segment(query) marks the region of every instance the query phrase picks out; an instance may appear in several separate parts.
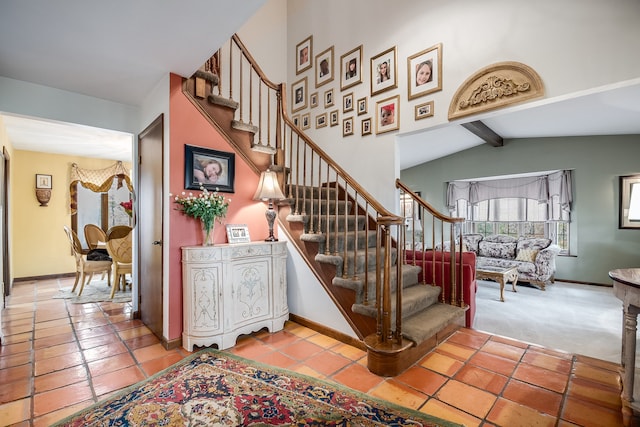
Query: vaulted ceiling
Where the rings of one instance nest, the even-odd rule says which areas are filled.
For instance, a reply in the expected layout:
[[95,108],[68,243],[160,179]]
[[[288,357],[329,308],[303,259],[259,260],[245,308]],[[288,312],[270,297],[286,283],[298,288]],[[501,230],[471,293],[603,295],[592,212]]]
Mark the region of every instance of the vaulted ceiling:
[[[8,0],[0,8],[0,76],[34,83],[129,105],[137,105],[168,72],[189,76],[263,4],[266,0],[185,0],[178,2],[158,2],[154,0],[113,0],[107,1],[85,0]],[[555,136],[640,134],[640,79],[615,86],[597,89],[560,100],[541,99],[513,109],[508,114],[498,110],[417,132],[398,135],[400,165],[403,169],[484,143],[486,142],[460,125],[463,121],[480,120],[504,139]],[[12,116],[0,111],[4,115],[7,132],[15,148],[40,151],[66,150],[91,157],[131,158],[131,135],[79,126]],[[91,153],[82,154],[84,148],[91,148]]]

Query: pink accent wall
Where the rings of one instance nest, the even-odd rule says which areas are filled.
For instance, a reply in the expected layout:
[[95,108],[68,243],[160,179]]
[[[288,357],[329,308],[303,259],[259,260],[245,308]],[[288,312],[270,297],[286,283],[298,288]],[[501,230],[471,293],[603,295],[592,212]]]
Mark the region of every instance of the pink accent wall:
[[[169,150],[169,191],[175,195],[185,192],[199,192],[184,189],[184,145],[191,145],[229,152],[234,151],[224,138],[219,134],[182,93],[182,77],[171,73],[170,79]],[[169,215],[169,259],[167,268],[169,273],[169,329],[167,339],[172,340],[180,338],[182,331],[182,280],[181,247],[186,246],[199,245],[202,239],[199,221],[184,215],[175,209],[176,205],[170,197],[171,208]],[[246,163],[241,156],[235,155],[235,168],[234,193],[219,193],[232,199],[224,224],[248,224],[251,239],[255,241],[262,240],[268,236],[268,228],[265,216],[266,204],[252,200],[260,178]],[[216,223],[214,236],[215,244],[223,244],[227,242],[225,225]]]

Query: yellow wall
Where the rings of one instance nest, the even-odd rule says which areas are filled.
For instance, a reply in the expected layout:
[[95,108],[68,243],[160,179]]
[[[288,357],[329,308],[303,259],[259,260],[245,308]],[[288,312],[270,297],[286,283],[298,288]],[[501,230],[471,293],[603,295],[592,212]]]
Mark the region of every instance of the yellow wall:
[[[13,279],[75,272],[75,262],[71,254],[68,240],[63,230],[63,225],[71,226],[69,185],[71,164],[76,163],[83,169],[101,169],[114,164],[116,160],[109,160],[70,156],[29,151],[15,150],[11,158],[11,177],[10,214],[12,218],[11,232],[12,240],[11,248],[12,272]],[[47,207],[41,207],[35,196],[35,174],[52,174],[52,195]],[[130,164],[125,163],[125,167],[130,168]]]

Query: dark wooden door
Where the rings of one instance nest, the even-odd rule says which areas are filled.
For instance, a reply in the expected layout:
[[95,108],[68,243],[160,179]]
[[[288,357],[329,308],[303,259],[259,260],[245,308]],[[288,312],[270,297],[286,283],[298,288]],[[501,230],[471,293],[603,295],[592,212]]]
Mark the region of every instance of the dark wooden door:
[[138,251],[139,257],[137,282],[139,285],[139,314],[142,321],[158,338],[163,339],[163,296],[162,231],[163,193],[163,115],[159,115],[138,137],[139,168],[138,203],[139,211],[136,223],[139,230]]

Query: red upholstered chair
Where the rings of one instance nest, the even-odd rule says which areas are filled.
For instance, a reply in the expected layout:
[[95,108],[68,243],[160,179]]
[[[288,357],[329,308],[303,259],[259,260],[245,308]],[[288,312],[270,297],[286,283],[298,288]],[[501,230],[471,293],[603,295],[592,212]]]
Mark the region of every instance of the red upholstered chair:
[[[451,290],[448,285],[450,276],[450,267],[451,253],[439,251],[417,251],[407,250],[405,253],[405,263],[412,264],[422,267],[422,271],[419,275],[419,280],[421,283],[434,284],[442,288],[444,275],[444,281],[447,285],[443,290],[445,298],[445,301],[449,302],[451,297]],[[476,305],[475,297],[477,289],[476,274],[476,254],[473,252],[462,252],[462,270],[463,276],[461,281],[463,289],[462,297],[464,301],[469,307],[466,313],[465,326],[471,328],[475,317]],[[459,269],[460,253],[456,253],[455,274],[459,276]]]

